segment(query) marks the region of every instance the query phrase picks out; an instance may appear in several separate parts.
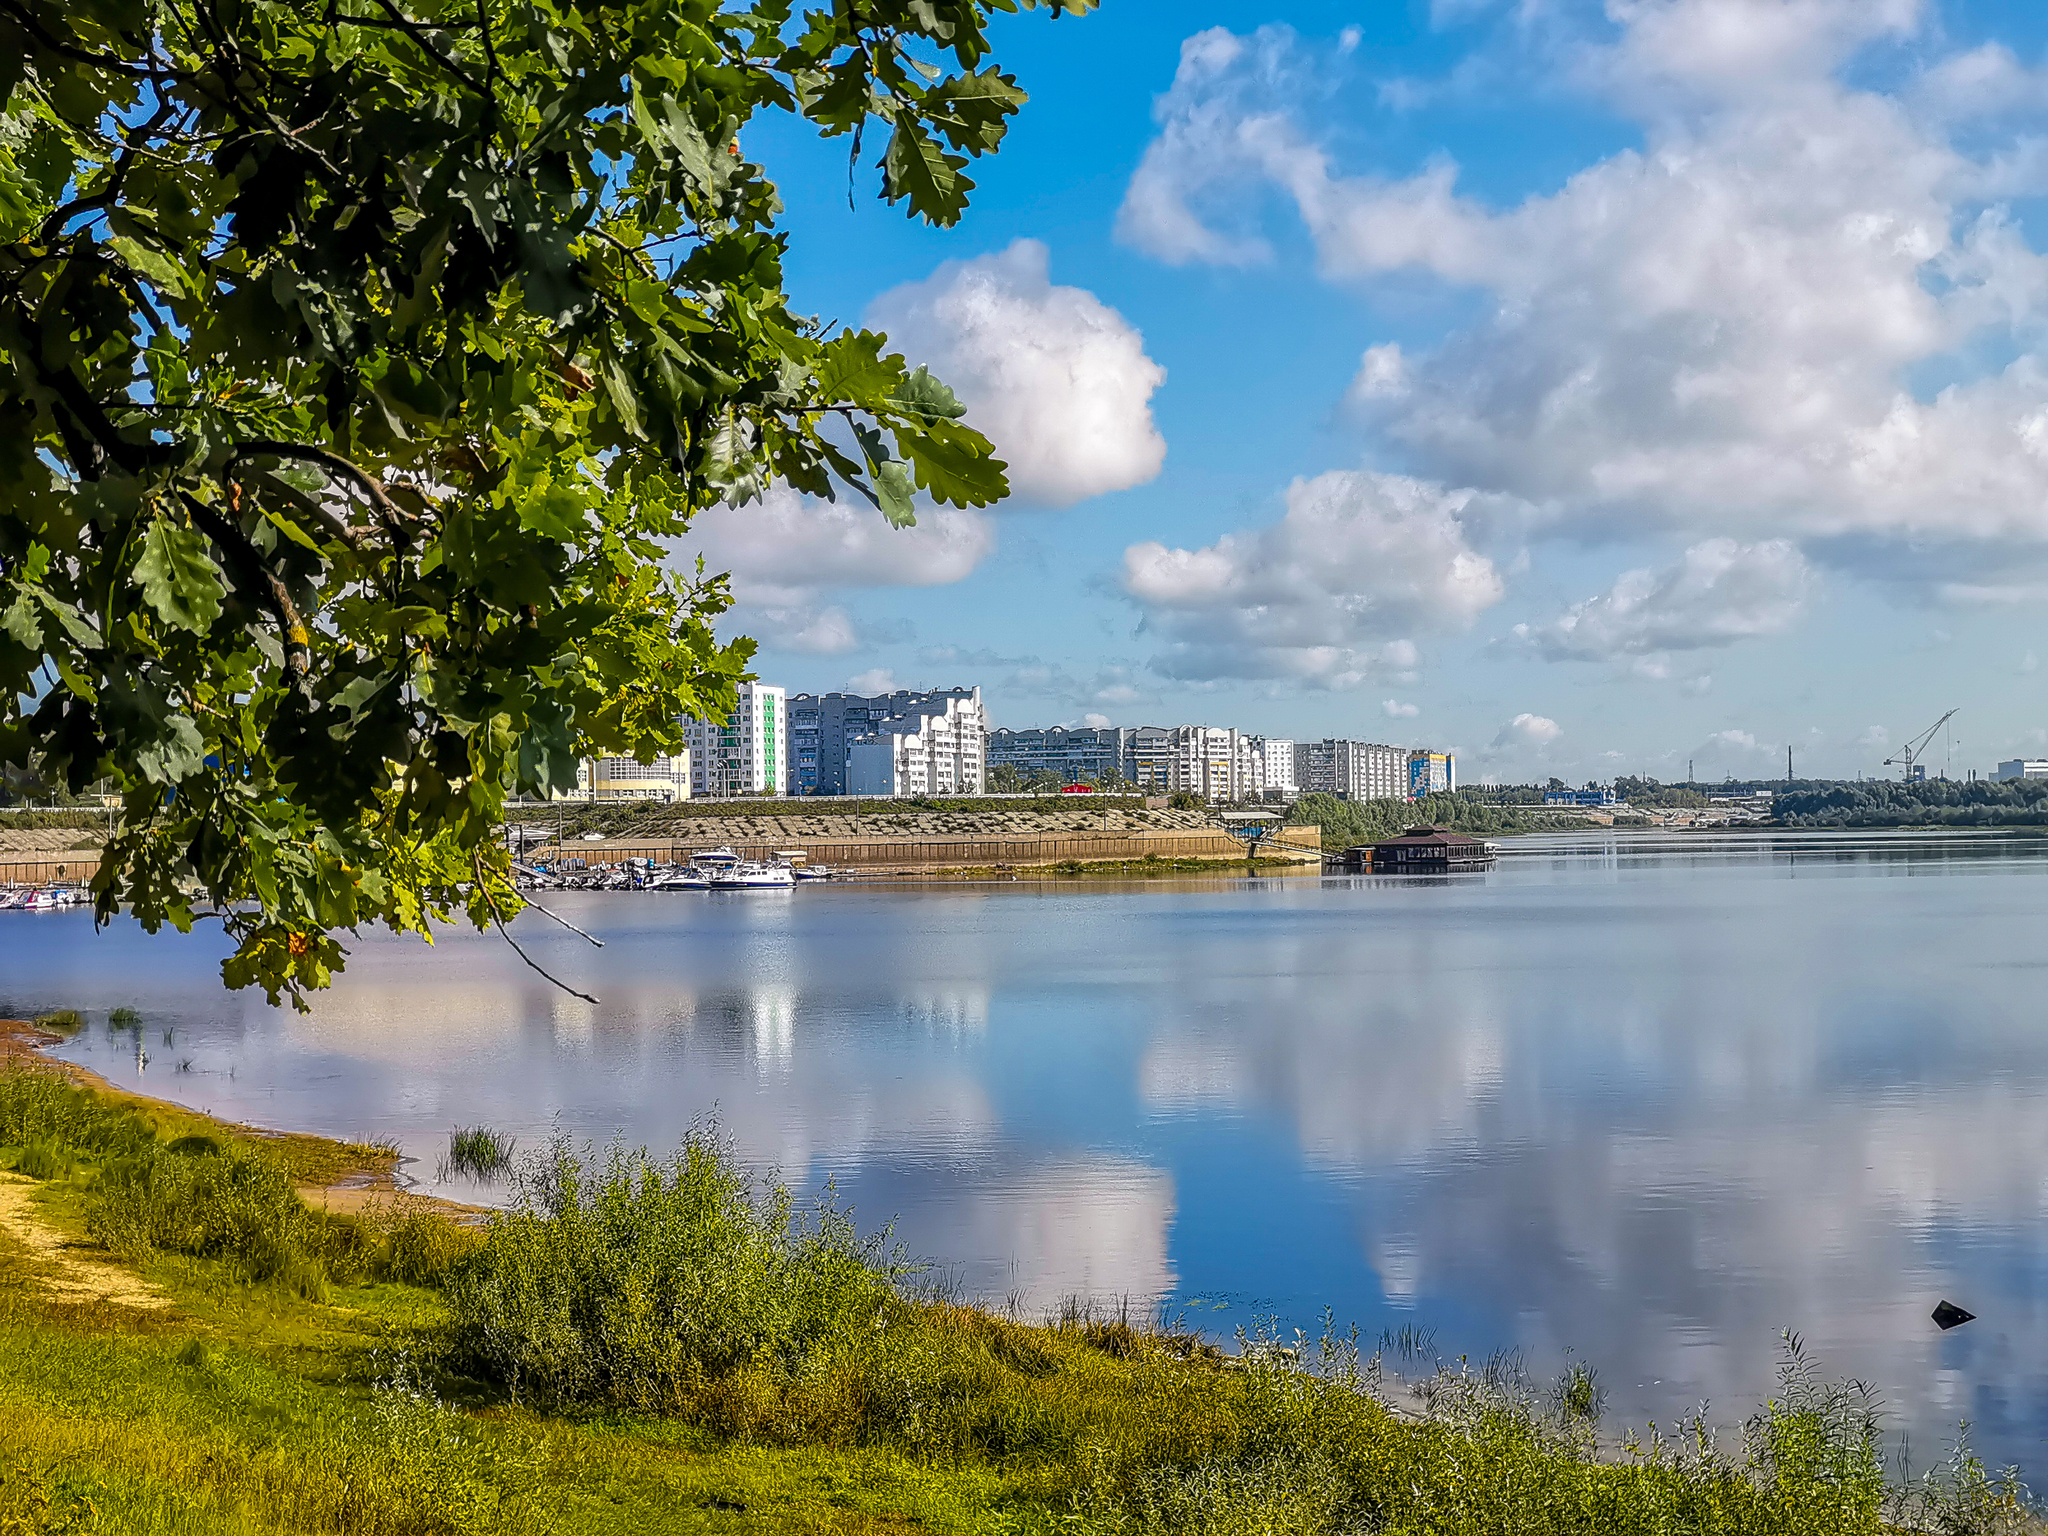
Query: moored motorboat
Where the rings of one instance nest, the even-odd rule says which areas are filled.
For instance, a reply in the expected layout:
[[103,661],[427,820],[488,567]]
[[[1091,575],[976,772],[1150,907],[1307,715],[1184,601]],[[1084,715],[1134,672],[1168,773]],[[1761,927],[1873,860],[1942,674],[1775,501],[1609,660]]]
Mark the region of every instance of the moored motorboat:
[[788,888],[795,883],[795,872],[787,865],[760,863],[742,860],[718,869],[710,875],[712,889],[755,888]]

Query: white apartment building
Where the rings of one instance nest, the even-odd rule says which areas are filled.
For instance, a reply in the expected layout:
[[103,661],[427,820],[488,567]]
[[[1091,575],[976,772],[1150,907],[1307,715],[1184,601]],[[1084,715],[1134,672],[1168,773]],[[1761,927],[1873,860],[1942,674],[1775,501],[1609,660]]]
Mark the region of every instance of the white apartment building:
[[787,792],[786,771],[788,712],[786,689],[752,682],[739,685],[736,707],[723,722],[696,720],[686,722],[691,789],[698,795],[775,794]]
[[1293,740],[1254,737],[1247,739],[1255,745],[1257,760],[1257,781],[1254,792],[1275,792],[1290,796],[1298,792],[1296,773],[1296,744]]
[[1190,792],[1213,801],[1235,800],[1257,792],[1258,772],[1250,745],[1251,740],[1233,729],[1192,725],[1175,727],[1141,727],[1135,733],[1132,750],[1135,783],[1156,793]]
[[1385,799],[1405,800],[1410,794],[1410,752],[1406,749],[1380,744],[1327,738],[1318,742],[1298,742],[1294,747],[1296,787],[1302,792],[1331,794],[1354,800]]
[[868,733],[850,740],[845,749],[845,793],[856,796],[979,795],[984,790],[987,730],[978,688],[927,695],[911,712],[871,723]]
[[682,754],[657,758],[650,764],[644,764],[629,756],[613,756],[583,760],[578,770],[578,795],[590,800],[652,800],[673,801],[687,799],[691,794],[690,752],[686,749]]

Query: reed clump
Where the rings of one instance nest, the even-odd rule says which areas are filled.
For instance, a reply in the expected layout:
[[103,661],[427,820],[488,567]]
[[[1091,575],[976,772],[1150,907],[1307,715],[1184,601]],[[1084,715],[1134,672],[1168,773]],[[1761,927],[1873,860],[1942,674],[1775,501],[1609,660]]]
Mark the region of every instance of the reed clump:
[[443,1178],[451,1175],[486,1181],[501,1178],[511,1170],[515,1151],[515,1138],[483,1126],[457,1128],[450,1133],[448,1153],[442,1167]]

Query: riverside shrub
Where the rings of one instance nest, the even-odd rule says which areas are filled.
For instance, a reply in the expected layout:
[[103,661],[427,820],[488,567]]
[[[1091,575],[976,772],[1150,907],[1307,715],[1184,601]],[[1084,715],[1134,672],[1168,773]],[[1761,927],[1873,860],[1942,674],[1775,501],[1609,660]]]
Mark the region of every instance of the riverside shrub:
[[653,1410],[680,1405],[706,1382],[748,1365],[781,1374],[795,1371],[817,1346],[906,1305],[893,1292],[880,1250],[885,1237],[863,1240],[829,1198],[806,1210],[780,1185],[758,1187],[737,1165],[730,1147],[708,1132],[694,1132],[666,1163],[614,1145],[601,1159],[559,1137],[520,1164],[515,1210],[495,1220],[481,1248],[453,1274],[446,1287],[457,1339],[479,1366],[533,1399]]
[[110,1160],[98,1172],[99,1199],[89,1219],[89,1231],[112,1250],[132,1254],[160,1251],[228,1261],[248,1282],[279,1282],[307,1297],[320,1297],[328,1276],[360,1274],[370,1255],[370,1240],[360,1223],[314,1211],[302,1201],[287,1170],[261,1153],[235,1146],[181,1151],[152,1140],[127,1156]]

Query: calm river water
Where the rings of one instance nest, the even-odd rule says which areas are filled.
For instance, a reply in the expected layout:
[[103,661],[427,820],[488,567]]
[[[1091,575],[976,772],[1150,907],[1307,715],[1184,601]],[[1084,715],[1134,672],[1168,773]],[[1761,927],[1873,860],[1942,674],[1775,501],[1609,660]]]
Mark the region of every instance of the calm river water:
[[[542,961],[604,1000],[595,1007],[551,990],[496,939],[453,933],[438,945],[365,937],[344,980],[305,1018],[217,988],[218,935],[148,938],[127,924],[98,935],[82,914],[0,914],[0,1012],[81,1007],[95,1026],[66,1052],[116,1078],[238,1119],[402,1142],[429,1187],[450,1126],[485,1122],[533,1141],[557,1123],[576,1135],[665,1146],[713,1112],[751,1160],[809,1188],[832,1178],[865,1225],[884,1222],[979,1294],[1045,1306],[1070,1292],[1168,1302],[1218,1333],[1268,1313],[1311,1328],[1324,1306],[1362,1327],[1429,1326],[1446,1355],[1514,1347],[1546,1374],[1570,1351],[1597,1368],[1619,1419],[1745,1413],[1771,1386],[1779,1329],[1796,1328],[1827,1371],[1875,1384],[1923,1463],[1964,1418],[1983,1452],[2048,1478],[2048,843],[2014,837],[1755,835],[1717,839],[1601,835],[1518,841],[1491,873],[1429,882],[1300,878],[1171,885],[834,886],[710,895],[560,895],[559,910],[607,940],[601,952],[531,915],[518,933]],[[121,1004],[142,1010],[147,1061],[102,1023]],[[1927,1314],[1945,1296],[1981,1319],[1942,1336]]]

